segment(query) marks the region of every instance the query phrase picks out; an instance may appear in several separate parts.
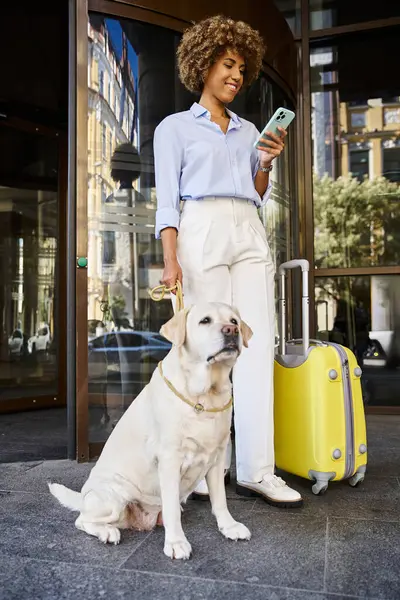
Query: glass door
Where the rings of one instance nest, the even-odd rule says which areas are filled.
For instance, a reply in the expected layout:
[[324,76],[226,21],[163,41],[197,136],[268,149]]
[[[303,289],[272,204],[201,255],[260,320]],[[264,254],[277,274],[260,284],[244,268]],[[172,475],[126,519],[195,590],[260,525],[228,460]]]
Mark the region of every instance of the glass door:
[[176,110],[176,101],[182,99],[176,94],[175,51],[179,35],[160,27],[91,13],[89,17],[88,80],[88,257],[87,280],[88,307],[87,330],[88,360],[88,424],[89,444],[103,443],[118,420],[149,380],[156,365],[168,352],[170,344],[157,333],[162,325],[172,314],[170,298],[155,304],[149,297],[149,290],[160,282],[163,266],[161,242],[154,239],[154,226],[156,202],[152,145],[154,129],[163,117]]
[[[78,125],[77,163],[78,213],[77,243],[78,249],[77,289],[77,425],[78,459],[83,461],[97,455],[118,420],[147,383],[158,363],[169,350],[170,344],[158,334],[161,327],[172,315],[172,304],[168,297],[157,303],[150,299],[149,290],[159,284],[163,268],[162,243],[154,237],[156,198],[154,172],[153,139],[155,128],[167,115],[188,109],[198,98],[187,92],[179,81],[176,66],[176,52],[181,33],[156,25],[142,22],[143,14],[132,7],[128,9],[132,20],[89,11],[86,27],[78,14]],[[289,252],[290,230],[290,196],[295,197],[285,162],[274,181],[274,197],[271,209],[262,215],[278,260],[285,260]],[[243,99],[237,110],[259,127],[274,104],[282,101],[268,78],[261,78]],[[268,99],[267,103],[260,100],[260,89]]]
[[0,308],[1,320],[0,343],[0,412],[14,411],[55,405],[66,402],[60,391],[59,340],[62,335],[60,328],[59,262],[60,252],[59,219],[59,181],[60,145],[58,132],[41,131],[40,127],[18,123],[6,119],[0,127],[0,243]]

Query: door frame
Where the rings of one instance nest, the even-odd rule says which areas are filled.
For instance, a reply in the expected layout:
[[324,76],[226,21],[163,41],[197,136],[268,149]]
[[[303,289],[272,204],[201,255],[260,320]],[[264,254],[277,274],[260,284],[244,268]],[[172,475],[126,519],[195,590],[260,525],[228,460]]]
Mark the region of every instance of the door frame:
[[75,311],[76,343],[75,361],[76,365],[76,380],[75,395],[76,457],[79,463],[89,461],[88,396],[88,357],[87,324],[88,291],[87,268],[78,268],[78,257],[87,258],[88,250],[87,216],[88,212],[88,127],[87,123],[88,107],[88,36],[87,32],[88,24],[88,0],[72,0],[71,5],[74,28],[73,34],[75,38],[75,109],[75,126],[72,132],[74,148],[76,207],[75,217],[76,221],[75,285],[76,289],[76,307]]

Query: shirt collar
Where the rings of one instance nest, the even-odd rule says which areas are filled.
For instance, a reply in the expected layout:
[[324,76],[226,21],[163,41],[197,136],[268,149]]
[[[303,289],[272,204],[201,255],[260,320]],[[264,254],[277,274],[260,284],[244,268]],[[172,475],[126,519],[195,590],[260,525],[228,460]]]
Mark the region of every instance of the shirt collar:
[[[210,113],[206,108],[199,104],[200,103],[194,102],[191,107],[190,110],[195,117],[196,118],[206,115],[209,120],[210,118]],[[227,113],[230,117],[233,122],[238,126],[242,125],[240,118],[235,113],[230,110],[226,108],[225,109]]]
[[241,119],[232,111],[226,108],[225,109],[226,111],[234,123],[240,126],[241,126]]
[[207,114],[208,118],[210,115],[209,111],[204,107],[198,103],[194,102],[191,107],[190,110],[195,117],[197,118],[206,114]]

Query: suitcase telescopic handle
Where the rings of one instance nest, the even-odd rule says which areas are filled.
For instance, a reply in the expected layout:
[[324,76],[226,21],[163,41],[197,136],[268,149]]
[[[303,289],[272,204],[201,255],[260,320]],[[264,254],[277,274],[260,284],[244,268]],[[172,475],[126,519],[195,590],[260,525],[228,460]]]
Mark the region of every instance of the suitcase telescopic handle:
[[302,275],[302,338],[303,354],[306,355],[310,344],[309,331],[309,292],[308,288],[309,272],[309,262],[303,258],[286,262],[280,265],[278,270],[279,278],[279,302],[278,306],[279,338],[279,353],[283,356],[286,352],[286,289],[286,271],[301,267]]

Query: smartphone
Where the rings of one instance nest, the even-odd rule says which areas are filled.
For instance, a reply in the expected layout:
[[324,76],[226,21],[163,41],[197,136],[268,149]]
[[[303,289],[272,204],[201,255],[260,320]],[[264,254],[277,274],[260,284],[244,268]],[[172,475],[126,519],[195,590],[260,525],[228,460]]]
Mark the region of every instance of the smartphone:
[[[286,130],[288,126],[293,120],[295,117],[295,113],[287,108],[279,107],[275,112],[262,131],[259,137],[254,144],[256,148],[267,131],[269,131],[274,134],[279,135],[278,126]],[[261,143],[261,147],[265,145]]]

